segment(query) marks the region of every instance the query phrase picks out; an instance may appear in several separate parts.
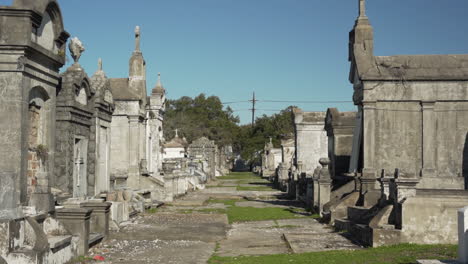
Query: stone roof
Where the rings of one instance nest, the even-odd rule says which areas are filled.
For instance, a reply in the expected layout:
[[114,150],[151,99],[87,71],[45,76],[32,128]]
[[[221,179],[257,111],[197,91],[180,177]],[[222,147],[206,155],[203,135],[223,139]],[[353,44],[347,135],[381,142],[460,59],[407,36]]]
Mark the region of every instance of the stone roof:
[[290,138],[286,139],[282,139],[281,142],[281,146],[284,147],[294,147],[295,145],[295,140]]
[[305,112],[303,111],[299,108],[294,108],[296,109],[293,109],[294,118],[294,122],[297,124],[302,123],[312,123],[321,124],[319,123],[325,124],[326,112]]
[[192,142],[191,147],[203,147],[205,146],[214,147],[215,145],[214,141],[210,140],[209,139],[205,137],[202,137]]
[[164,148],[184,148],[188,145],[186,140],[177,136],[175,136],[172,140],[164,144]]
[[326,122],[327,126],[350,126],[354,127],[356,118],[357,112],[353,111],[345,112],[341,112],[336,108],[328,108],[327,113]]
[[161,82],[161,75],[162,74],[158,73],[158,78],[156,86],[152,89],[152,94],[164,94],[165,92],[165,90]]
[[91,78],[91,85],[96,91],[98,93],[104,89],[105,89],[106,85],[108,79],[105,73],[102,68],[102,61],[100,58],[98,64],[98,69]]
[[468,54],[462,54],[458,55],[409,55],[387,56],[380,56],[366,57],[356,58],[356,62],[360,79],[363,80],[377,80],[400,81],[448,80],[468,80]]
[[130,100],[132,101],[141,99],[141,96],[130,89],[129,84],[129,79],[127,78],[111,78],[110,81],[110,85],[114,100]]

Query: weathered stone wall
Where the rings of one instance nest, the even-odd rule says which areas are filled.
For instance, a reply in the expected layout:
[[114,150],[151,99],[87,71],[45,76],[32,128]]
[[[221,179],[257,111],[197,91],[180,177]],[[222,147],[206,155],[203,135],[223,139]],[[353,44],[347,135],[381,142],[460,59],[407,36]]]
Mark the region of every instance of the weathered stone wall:
[[442,193],[438,194],[423,195],[409,198],[403,203],[402,212],[402,243],[435,244],[456,244],[458,241],[457,226],[457,210],[468,204],[468,196],[465,194],[458,194]]
[[299,109],[296,109],[294,113],[295,117],[296,157],[296,162],[303,162],[302,172],[312,174],[316,167],[319,166],[319,159],[323,157],[328,157],[328,141],[326,132],[324,128],[325,124],[325,112],[303,112]]
[[196,140],[189,145],[188,151],[189,157],[196,158],[201,158],[206,160],[208,166],[205,171],[210,179],[214,179],[216,175],[216,165],[215,161],[216,157],[215,158],[216,152],[216,146],[213,141],[212,141],[207,138],[203,137]]
[[[363,159],[365,168],[384,169],[389,172],[397,168],[423,174],[418,187],[422,188],[465,189],[465,180],[463,174],[463,168],[464,150],[468,128],[468,92],[468,82],[434,82],[415,81],[402,84],[396,84],[392,82],[365,82],[364,87],[374,87],[365,91],[364,96],[365,100],[374,101],[369,107],[364,106],[364,154]],[[358,95],[363,91],[357,90]]]
[[[79,64],[75,63],[62,74],[62,82],[61,89],[57,96],[57,111],[56,115],[57,123],[56,128],[58,132],[57,137],[56,150],[57,156],[55,170],[55,176],[54,187],[74,196],[81,195],[94,194],[95,181],[94,177],[95,171],[95,148],[94,144],[89,144],[90,141],[95,141],[95,134],[91,132],[94,107],[94,97],[95,92],[90,86],[90,81],[86,74]],[[86,151],[82,166],[76,165],[78,157],[75,147],[80,139],[82,141],[80,146],[85,146],[79,151]],[[78,176],[78,166],[86,171]],[[86,180],[78,181],[82,177],[86,177]],[[87,186],[80,186],[85,183]]]

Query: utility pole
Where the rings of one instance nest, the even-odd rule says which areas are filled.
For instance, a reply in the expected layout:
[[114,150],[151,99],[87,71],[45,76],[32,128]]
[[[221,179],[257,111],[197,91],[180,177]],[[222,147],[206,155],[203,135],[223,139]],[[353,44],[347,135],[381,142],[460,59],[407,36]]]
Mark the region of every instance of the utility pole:
[[251,124],[253,128],[255,121],[255,104],[258,100],[255,99],[255,92],[253,92],[253,95],[252,100],[248,100],[252,102],[252,109],[250,109],[252,112],[252,120]]

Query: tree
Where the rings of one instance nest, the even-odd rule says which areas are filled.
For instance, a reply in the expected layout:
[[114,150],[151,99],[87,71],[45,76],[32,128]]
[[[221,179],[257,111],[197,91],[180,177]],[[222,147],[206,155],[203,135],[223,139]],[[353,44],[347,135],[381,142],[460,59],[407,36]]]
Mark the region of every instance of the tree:
[[167,100],[166,105],[164,132],[165,139],[169,140],[174,137],[176,128],[180,131],[179,135],[187,138],[189,143],[203,136],[215,141],[218,146],[232,145],[239,132],[239,118],[233,114],[232,108],[228,107],[224,109],[223,105],[217,96],[206,97],[203,93],[194,98],[185,96],[175,100]]
[[259,161],[259,154],[263,149],[266,143],[269,139],[271,137],[275,147],[280,147],[281,138],[285,135],[294,133],[294,128],[292,110],[294,106],[290,106],[279,113],[271,116],[264,115],[256,119],[255,125],[253,127],[250,125],[245,125],[241,126],[239,136],[236,140],[234,146],[236,151],[241,154],[242,158],[251,162],[249,163],[255,163]]

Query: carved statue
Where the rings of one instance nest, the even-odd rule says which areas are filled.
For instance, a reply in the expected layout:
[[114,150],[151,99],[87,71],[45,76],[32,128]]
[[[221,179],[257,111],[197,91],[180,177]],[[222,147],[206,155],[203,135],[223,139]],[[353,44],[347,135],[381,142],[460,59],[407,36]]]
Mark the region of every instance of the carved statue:
[[82,54],[85,50],[84,46],[80,40],[76,37],[75,37],[73,38],[72,38],[69,44],[69,49],[71,53],[72,58],[73,58],[75,63],[79,63],[78,62]]

